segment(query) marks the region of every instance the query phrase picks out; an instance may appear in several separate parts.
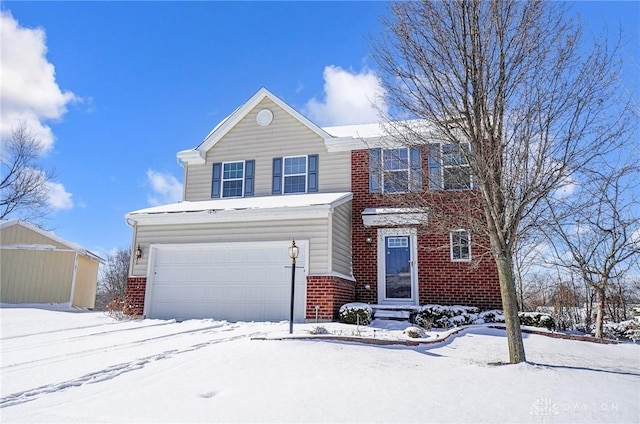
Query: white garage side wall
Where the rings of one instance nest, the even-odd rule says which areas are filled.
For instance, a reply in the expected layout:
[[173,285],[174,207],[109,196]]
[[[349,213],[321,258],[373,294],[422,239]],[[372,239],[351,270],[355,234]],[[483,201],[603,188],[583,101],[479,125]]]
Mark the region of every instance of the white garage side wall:
[[332,262],[333,272],[348,277],[352,277],[351,219],[351,201],[336,207],[333,214],[332,229]]
[[[266,196],[272,194],[272,173],[273,157],[319,154],[319,192],[349,192],[351,188],[351,174],[350,152],[328,153],[323,139],[270,100],[266,98],[250,112],[213,147],[207,152],[205,165],[190,165],[186,168],[185,183],[185,200],[194,201],[211,200],[212,164],[218,162],[249,160],[255,160],[255,196]],[[265,108],[272,110],[274,117],[272,123],[264,128],[256,123],[256,113]]]
[[136,245],[139,243],[143,252],[142,258],[133,266],[132,276],[146,276],[149,257],[149,247],[153,244],[171,244],[239,242],[257,242],[276,241],[296,239],[309,241],[309,262],[308,275],[325,274],[331,272],[328,265],[329,239],[327,230],[328,218],[316,218],[285,221],[228,222],[224,223],[166,225],[138,225],[136,231],[137,236]]

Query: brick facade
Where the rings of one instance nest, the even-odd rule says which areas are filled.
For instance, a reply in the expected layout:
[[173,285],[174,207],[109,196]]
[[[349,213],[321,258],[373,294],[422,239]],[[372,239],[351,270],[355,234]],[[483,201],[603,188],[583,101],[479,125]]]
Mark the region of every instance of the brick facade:
[[142,316],[144,311],[144,305],[147,277],[128,277],[125,298],[126,296],[125,311],[124,311],[127,315],[138,316]]
[[[436,303],[445,305],[460,304],[485,308],[502,308],[497,269],[491,255],[481,255],[472,247],[473,262],[452,262],[450,258],[449,242],[449,234],[429,224],[417,227],[418,263],[418,295],[420,304]],[[352,226],[353,272],[356,280],[355,289],[355,300],[361,302],[378,303],[377,227],[364,227],[361,214],[364,209],[376,207],[398,207],[398,203],[379,194],[369,193],[369,150],[353,150],[352,155],[352,187],[353,197]],[[470,198],[473,192],[457,192],[449,198],[453,208],[457,198],[464,196]],[[480,236],[472,233],[472,242],[476,243]],[[366,242],[368,237],[372,243]]]
[[354,301],[355,297],[355,282],[340,277],[328,275],[326,276],[315,276],[307,276],[306,316],[308,320],[316,319],[316,311],[315,307],[319,306],[317,319],[322,320],[332,320],[337,318],[338,311],[341,305]]

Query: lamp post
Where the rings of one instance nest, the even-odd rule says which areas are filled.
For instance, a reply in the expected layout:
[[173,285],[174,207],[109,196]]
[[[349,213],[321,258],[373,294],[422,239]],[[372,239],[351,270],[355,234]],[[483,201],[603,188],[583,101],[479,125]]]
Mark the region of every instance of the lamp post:
[[292,240],[292,244],[288,249],[288,254],[292,261],[291,286],[291,292],[290,315],[289,328],[289,332],[291,335],[293,330],[294,308],[295,282],[296,259],[299,253],[299,249],[296,245],[294,240]]

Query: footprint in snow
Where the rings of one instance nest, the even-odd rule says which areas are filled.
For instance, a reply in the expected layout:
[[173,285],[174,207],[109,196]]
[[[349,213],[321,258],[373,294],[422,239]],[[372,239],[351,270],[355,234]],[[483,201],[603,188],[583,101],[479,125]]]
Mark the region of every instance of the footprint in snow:
[[210,392],[200,393],[199,392],[198,397],[207,399],[210,398],[214,397],[216,394],[215,390]]

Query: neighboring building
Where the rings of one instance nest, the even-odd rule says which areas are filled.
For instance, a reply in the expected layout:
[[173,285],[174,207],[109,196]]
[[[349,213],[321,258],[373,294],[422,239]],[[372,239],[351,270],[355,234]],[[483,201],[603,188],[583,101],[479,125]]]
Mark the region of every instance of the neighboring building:
[[0,302],[16,304],[31,303],[69,303],[76,308],[94,308],[99,265],[105,261],[93,253],[77,245],[64,240],[27,222],[14,219],[0,223]]
[[[178,152],[178,159],[184,168],[184,200],[179,203],[138,210],[125,215],[134,232],[132,263],[127,292],[130,313],[155,318],[211,318],[233,320],[281,321],[289,318],[291,271],[287,249],[294,238],[300,248],[296,276],[295,319],[333,319],[341,304],[354,301],[386,304],[461,303],[489,308],[501,306],[496,267],[491,260],[481,259],[472,269],[469,231],[457,228],[441,235],[424,225],[427,215],[411,209],[397,209],[384,204],[384,193],[403,191],[384,177],[392,173],[412,191],[450,188],[445,184],[429,188],[430,177],[422,169],[446,175],[447,171],[427,162],[427,154],[419,149],[392,150],[404,160],[384,161],[387,153],[380,124],[320,128],[264,88],[214,128],[197,148]],[[422,249],[438,244],[452,247],[444,249]]]

